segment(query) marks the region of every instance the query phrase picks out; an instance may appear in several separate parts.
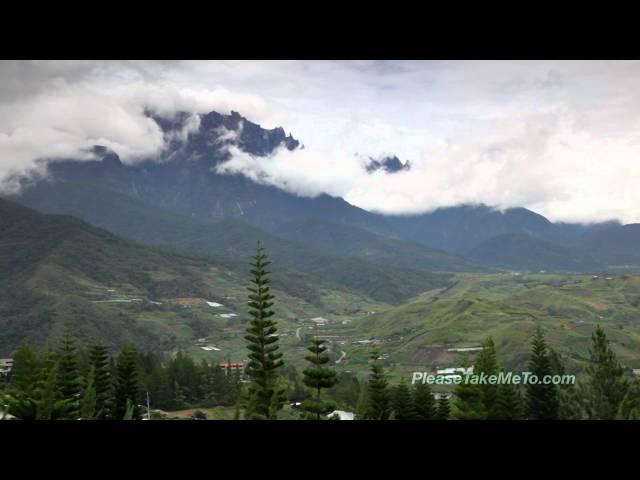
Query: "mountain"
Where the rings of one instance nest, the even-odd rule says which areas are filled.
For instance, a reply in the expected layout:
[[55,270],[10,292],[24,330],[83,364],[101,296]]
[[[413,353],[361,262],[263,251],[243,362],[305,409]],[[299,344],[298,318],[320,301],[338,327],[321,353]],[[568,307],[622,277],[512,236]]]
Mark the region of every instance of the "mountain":
[[543,216],[524,208],[509,208],[502,211],[482,204],[442,208],[428,213],[417,215],[395,215],[386,217],[397,232],[405,238],[433,248],[439,248],[454,253],[465,254],[482,242],[496,236],[506,234],[522,234],[531,236],[566,247],[573,247],[580,244],[580,240],[584,235],[620,225],[616,222],[606,222],[590,224],[553,223]]
[[[247,316],[246,294],[249,283],[248,254],[242,261],[143,245],[123,239],[71,216],[44,214],[0,198],[0,315],[0,355],[9,356],[24,340],[56,349],[66,327],[83,342],[98,341],[116,349],[126,340],[133,340],[139,348],[173,353],[178,349],[223,360],[229,355],[240,359],[246,356],[242,334]],[[294,332],[299,331],[300,320],[326,315],[337,325],[343,325],[368,315],[371,310],[389,308],[388,304],[374,300],[358,291],[370,291],[372,297],[384,298],[400,293],[406,296],[408,288],[415,288],[414,296],[450,284],[450,277],[445,275],[431,277],[424,272],[376,267],[360,259],[341,258],[334,262],[332,257],[299,252],[308,256],[305,265],[319,274],[306,274],[284,268],[272,257],[272,284],[281,331],[292,338],[282,343],[286,352],[304,352],[306,347]],[[245,239],[248,226],[234,221],[225,221],[220,224],[202,225],[205,236],[209,227],[220,228],[227,235],[235,236],[234,228],[240,228],[241,235],[236,243],[242,249],[244,240],[252,250],[256,244]],[[218,346],[203,355],[199,338]]]
[[614,266],[621,266],[629,264],[640,266],[640,224],[629,224],[623,226],[621,225],[588,233],[581,238],[580,245],[602,261]]
[[467,353],[473,363],[474,353],[454,351],[455,348],[477,347],[490,335],[494,340],[503,366],[511,371],[526,371],[530,356],[530,342],[537,326],[543,325],[547,342],[565,358],[568,373],[578,373],[590,364],[591,335],[598,325],[604,328],[614,350],[621,361],[632,368],[640,368],[640,275],[617,275],[594,278],[590,275],[565,275],[546,273],[515,276],[504,274],[468,274],[450,288],[424,295],[407,303],[365,318],[358,326],[360,338],[374,338],[382,340],[389,355],[389,362],[407,376],[418,369],[433,371],[444,367],[461,365]]
[[295,220],[281,225],[278,230],[278,236],[304,244],[317,250],[336,255],[359,257],[376,263],[392,265],[399,267],[432,271],[469,271],[478,270],[478,266],[462,258],[442,250],[432,249],[419,244],[399,239],[376,234],[363,229],[331,221],[313,220]]
[[112,297],[124,300],[135,298],[147,307],[154,301],[169,297],[191,297],[218,298],[207,278],[212,267],[225,268],[225,261],[219,260],[217,264],[202,257],[182,255],[140,245],[123,240],[110,233],[68,216],[45,215],[0,198],[0,271],[4,272],[0,279],[0,321],[3,334],[0,338],[0,349],[5,353],[27,337],[39,344],[60,335],[64,326],[68,326],[83,339],[96,337],[108,343],[121,343],[127,336],[145,346],[162,344],[164,339],[149,334],[149,330],[134,320],[134,315],[114,308],[119,303],[101,302]]
[[599,271],[603,269],[603,265],[587,254],[574,249],[566,248],[529,235],[521,234],[504,234],[495,236],[480,243],[469,252],[468,257],[479,263],[513,269],[532,271],[546,270],[551,271],[581,272],[590,271]]
[[[444,285],[449,281],[450,275],[419,270],[417,265],[408,265],[415,268],[376,264],[359,257],[356,247],[350,252],[342,251],[339,256],[306,247],[299,243],[279,237],[235,219],[206,222],[172,213],[146,204],[130,196],[90,184],[66,182],[42,182],[27,189],[16,199],[27,206],[52,213],[62,213],[76,216],[92,224],[129,239],[156,245],[167,245],[194,252],[198,252],[246,261],[254,252],[258,239],[264,244],[276,266],[311,275],[318,282],[327,282],[335,287],[357,291],[374,299],[391,303],[398,303],[429,289]],[[431,266],[465,266],[464,260],[436,251]],[[393,261],[392,255],[403,256],[405,266],[411,259],[411,253],[400,250],[396,255],[391,249],[386,260]],[[424,255],[425,266],[430,260],[431,250],[416,245],[415,249]],[[368,232],[350,226],[357,234],[367,236]],[[392,245],[395,240],[375,237],[380,242],[387,242]],[[379,255],[383,254],[383,243],[377,245]]]
[[[400,275],[404,269],[448,272],[478,269],[478,252],[485,251],[490,254],[481,260],[484,267],[522,268],[526,262],[520,257],[534,253],[538,256],[528,265],[541,265],[560,270],[605,264],[638,264],[634,251],[626,247],[610,258],[606,247],[592,247],[587,239],[592,234],[621,226],[614,222],[587,225],[551,222],[543,216],[524,208],[512,208],[501,211],[485,205],[464,205],[439,209],[420,215],[378,215],[351,205],[343,199],[324,194],[314,197],[301,197],[271,186],[259,184],[242,175],[221,175],[215,169],[230,158],[229,146],[233,145],[259,159],[281,148],[292,150],[304,147],[282,128],[265,129],[234,112],[228,115],[211,112],[203,115],[181,113],[170,119],[152,116],[164,132],[167,148],[156,157],[129,164],[123,163],[117,153],[100,146],[94,147],[95,161],[56,160],[49,163],[47,180],[34,183],[26,181],[20,195],[12,199],[45,211],[72,214],[124,237],[150,243],[172,245],[209,253],[229,255],[248,254],[247,242],[239,249],[238,238],[266,237],[275,255],[288,268],[324,276],[337,272],[337,256],[369,261],[360,265],[376,276]],[[371,161],[368,167],[371,172],[381,169],[389,173],[410,169],[410,165],[393,156]],[[248,229],[241,236],[238,223],[229,229],[238,235],[220,235],[223,228],[201,227],[201,223],[241,222]],[[399,288],[384,301],[399,301],[420,289],[415,284],[404,293]],[[374,273],[374,264],[386,265],[387,271]],[[501,259],[500,247],[507,248]],[[330,260],[318,255],[333,256]]]
[[[206,115],[192,116],[183,113],[171,121],[155,118],[163,129],[168,147],[159,157],[145,159],[133,165],[123,165],[117,154],[103,147],[95,148],[96,160],[79,162],[72,159],[53,161],[48,166],[49,180],[79,182],[101,186],[136,198],[146,203],[167,211],[207,221],[235,219],[275,232],[280,224],[296,219],[319,218],[324,219],[331,218],[335,221],[382,233],[391,233],[391,228],[384,218],[354,206],[341,199],[324,194],[314,198],[299,197],[272,186],[259,184],[241,175],[224,175],[216,173],[215,168],[231,157],[227,147],[231,143],[251,155],[264,156],[274,152],[276,148],[299,149],[299,142],[279,128],[267,130],[241,116],[237,112],[227,115],[212,112]],[[197,127],[184,133],[190,118],[196,118]]]
[[379,170],[383,170],[387,173],[396,173],[405,170],[410,170],[411,168],[410,162],[403,163],[395,156],[390,156],[384,157],[378,160],[371,158],[369,162],[366,166],[366,170],[369,174]]
[[[614,221],[589,224],[553,223],[543,216],[524,208],[512,208],[502,211],[483,205],[463,205],[456,207],[442,208],[426,214],[386,217],[397,233],[404,238],[423,245],[463,256],[474,262],[494,267],[531,270],[590,271],[606,268],[607,264],[639,264],[633,248],[634,233]],[[616,240],[621,244],[616,247]]]
[[489,238],[504,234],[517,233],[538,236],[546,236],[553,228],[553,224],[543,216],[522,208],[513,208],[502,212],[484,205],[463,205],[458,207],[442,208],[429,213],[419,215],[387,216],[388,220],[401,235],[410,240],[434,248],[438,248],[460,254],[465,254],[477,245]]

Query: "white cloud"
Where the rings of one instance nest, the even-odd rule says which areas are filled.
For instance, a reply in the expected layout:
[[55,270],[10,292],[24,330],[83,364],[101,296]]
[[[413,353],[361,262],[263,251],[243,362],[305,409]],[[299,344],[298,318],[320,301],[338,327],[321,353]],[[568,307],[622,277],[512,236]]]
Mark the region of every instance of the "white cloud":
[[37,160],[73,158],[84,160],[92,158],[86,151],[96,144],[107,146],[118,153],[124,163],[130,163],[157,155],[171,138],[185,139],[199,127],[199,116],[192,115],[181,130],[165,138],[159,126],[143,112],[149,110],[161,116],[171,117],[178,111],[204,113],[213,110],[225,113],[235,110],[241,111],[251,118],[269,120],[269,112],[263,100],[254,95],[237,93],[222,87],[202,88],[187,88],[179,85],[147,83],[137,72],[135,65],[65,62],[4,62],[0,67],[0,190],[16,191],[18,176],[43,172],[46,163]]
[[[224,172],[241,172],[254,179],[306,196],[324,192],[341,196],[360,207],[389,213],[418,212],[465,202],[482,202],[501,207],[526,206],[554,220],[591,221],[616,218],[626,222],[640,222],[640,115],[640,62],[553,61],[315,62],[277,61],[171,62],[0,62],[0,175],[31,168],[37,156],[67,156],[97,142],[112,147],[129,163],[162,149],[164,140],[157,127],[142,114],[145,107],[167,117],[180,110],[196,113],[234,110],[269,129],[281,124],[306,146],[295,153],[282,148],[269,158],[253,158],[231,146],[232,159],[219,169]],[[363,158],[376,157],[386,152],[412,164],[411,170],[388,175],[381,171],[368,176],[363,169]],[[188,135],[187,129],[175,135]]]
[[165,134],[165,141],[177,140],[183,142],[187,142],[190,136],[191,135],[199,131],[201,122],[199,114],[192,114],[188,117],[187,117],[182,128],[177,131],[171,131]]

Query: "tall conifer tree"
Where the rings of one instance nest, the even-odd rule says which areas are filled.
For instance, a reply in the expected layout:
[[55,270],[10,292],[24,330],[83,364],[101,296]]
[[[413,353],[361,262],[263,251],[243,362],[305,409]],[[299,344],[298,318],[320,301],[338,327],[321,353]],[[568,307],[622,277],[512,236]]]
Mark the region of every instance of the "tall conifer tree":
[[63,418],[70,407],[71,399],[65,399],[61,397],[59,388],[58,380],[59,364],[56,362],[48,368],[47,378],[38,390],[37,409],[37,419],[42,420],[54,420]]
[[20,346],[14,356],[14,367],[13,367],[11,384],[7,390],[7,394],[5,400],[8,404],[8,413],[20,419],[27,420],[32,420],[37,418],[38,412],[38,401],[39,389],[45,379],[46,370],[43,368],[42,361],[39,354],[27,343]]
[[617,416],[616,418],[622,420],[640,420],[640,381],[636,380],[630,384],[626,394],[620,405]]
[[325,353],[327,349],[324,345],[325,341],[313,339],[311,346],[308,349],[311,355],[305,356],[306,360],[313,364],[313,367],[303,370],[303,383],[307,386],[315,391],[315,398],[307,399],[302,402],[303,409],[305,410],[307,419],[321,420],[327,414],[334,410],[335,406],[334,402],[323,401],[321,398],[321,390],[333,387],[337,382],[336,372],[332,369],[326,366],[330,360],[328,355]]
[[431,420],[435,418],[436,414],[436,403],[429,384],[419,382],[415,386],[413,397],[413,409],[415,413],[415,420]]
[[[498,374],[499,370],[495,345],[492,338],[488,337],[483,345],[483,349],[479,355],[475,366],[474,373],[479,375],[484,373],[487,377]],[[487,419],[495,419],[499,417],[498,396],[498,384],[483,383],[479,385],[482,401]]]
[[111,371],[111,364],[108,352],[107,347],[99,344],[94,344],[89,349],[90,364],[94,369],[94,383],[96,395],[95,406],[95,418],[100,420],[112,418],[113,398],[113,389]]
[[532,352],[528,368],[532,375],[537,377],[537,383],[530,382],[526,387],[526,415],[528,419],[537,420],[554,420],[559,418],[559,401],[558,397],[557,386],[551,383],[543,383],[544,378],[549,375],[554,375],[547,346],[542,328],[538,326],[532,344]]
[[[483,400],[482,392],[480,385],[467,382],[467,377],[463,374],[460,383],[456,385],[454,392],[454,399],[451,413],[453,417],[459,420],[478,420],[485,419],[487,414]],[[466,369],[471,367],[468,357],[465,356],[462,361],[462,367]]]
[[614,352],[610,346],[604,330],[598,325],[592,336],[592,345],[589,351],[590,355],[590,363],[586,370],[587,376],[586,381],[581,384],[581,391],[584,398],[586,415],[588,419],[612,420],[617,416],[620,406],[626,395],[629,383],[628,379]]
[[416,415],[414,408],[412,393],[406,383],[403,377],[400,382],[393,391],[392,406],[395,420],[413,420]]
[[95,377],[95,367],[91,364],[89,370],[80,401],[79,412],[80,417],[84,420],[90,420],[95,418],[96,410],[96,400]]
[[443,395],[438,399],[437,406],[436,415],[435,420],[448,420],[450,416],[450,403],[447,397]]
[[267,420],[276,419],[285,398],[283,390],[280,385],[280,376],[277,370],[283,366],[282,354],[279,350],[277,331],[277,323],[273,319],[274,313],[272,309],[274,296],[270,292],[268,273],[265,269],[270,263],[259,242],[257,252],[253,259],[251,272],[253,276],[252,282],[254,286],[249,288],[249,313],[252,318],[246,332],[247,347],[249,351],[249,362],[246,369],[246,373],[250,380],[248,391],[247,408],[246,417],[250,419],[260,419]]
[[519,388],[515,385],[511,383],[504,383],[497,385],[497,396],[493,419],[506,420],[517,420],[522,419],[523,413],[523,400]]
[[391,412],[390,398],[388,386],[383,366],[379,361],[380,358],[378,350],[374,348],[370,358],[372,362],[368,385],[367,406],[365,415],[365,419],[370,420],[388,420],[390,416]]
[[[582,418],[584,400],[581,397],[576,384],[558,384],[556,389],[558,394],[558,418],[562,420],[578,420]],[[564,376],[567,372],[563,361],[559,353],[550,347],[548,347],[549,356],[552,369],[555,375]]]
[[138,420],[142,417],[139,405],[140,401],[140,389],[137,368],[137,353],[135,349],[131,344],[127,343],[123,347],[117,361],[116,367],[117,373],[114,396],[114,414],[116,419],[123,419],[127,412],[130,405],[131,410],[132,420]]
[[79,406],[81,390],[79,375],[78,358],[78,353],[75,344],[75,340],[67,329],[64,336],[58,358],[59,365],[58,376],[58,388],[63,399],[68,400],[69,410],[68,408],[67,417],[73,419],[77,418],[79,414]]

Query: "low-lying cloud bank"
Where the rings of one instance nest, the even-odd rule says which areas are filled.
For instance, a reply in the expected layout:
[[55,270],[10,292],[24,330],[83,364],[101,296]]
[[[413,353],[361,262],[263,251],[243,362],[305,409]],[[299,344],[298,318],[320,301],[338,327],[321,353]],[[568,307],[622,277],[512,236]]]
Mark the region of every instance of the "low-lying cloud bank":
[[433,142],[411,159],[411,169],[390,173],[383,170],[368,172],[362,156],[337,150],[301,149],[290,151],[282,147],[268,157],[256,157],[230,146],[231,158],[216,169],[220,174],[240,173],[257,182],[272,185],[302,196],[314,196],[324,193],[343,197],[351,203],[368,210],[387,214],[404,213],[420,213],[438,208],[466,203],[482,203],[503,208],[525,206],[554,220],[588,222],[618,219],[628,223],[640,221],[640,171],[638,165],[640,146],[617,140],[597,139],[574,129],[570,115],[558,113],[532,118],[524,124],[502,124],[493,133],[480,137],[472,135],[452,141]]

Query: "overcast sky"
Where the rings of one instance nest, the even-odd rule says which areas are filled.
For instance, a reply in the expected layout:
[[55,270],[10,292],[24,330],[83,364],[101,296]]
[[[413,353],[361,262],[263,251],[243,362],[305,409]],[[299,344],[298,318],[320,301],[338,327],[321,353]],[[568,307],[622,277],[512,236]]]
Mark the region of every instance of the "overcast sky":
[[[555,221],[596,221],[617,218],[625,223],[640,222],[640,62],[602,61],[417,61],[406,62],[344,61],[52,62],[0,62],[0,184],[3,191],[15,189],[15,176],[37,171],[37,159],[59,157],[89,158],[85,150],[98,143],[115,149],[126,163],[157,154],[166,142],[158,126],[143,114],[146,108],[168,117],[180,109],[203,114],[213,109],[226,114],[232,109],[266,128],[281,126],[306,146],[295,153],[282,149],[270,158],[253,158],[237,150],[223,171],[242,173],[302,195],[315,195],[322,192],[340,196],[362,208],[388,213],[420,212],[467,202],[480,202],[500,207],[525,206]],[[392,153],[413,166],[408,172],[368,174],[362,166],[366,159]]]

